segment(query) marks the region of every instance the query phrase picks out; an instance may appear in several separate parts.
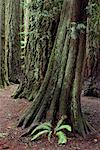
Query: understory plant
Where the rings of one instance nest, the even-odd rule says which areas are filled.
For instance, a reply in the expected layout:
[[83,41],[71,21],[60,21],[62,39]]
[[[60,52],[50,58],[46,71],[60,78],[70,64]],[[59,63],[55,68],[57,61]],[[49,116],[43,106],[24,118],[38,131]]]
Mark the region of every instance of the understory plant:
[[53,130],[53,127],[51,123],[49,122],[45,122],[39,125],[33,130],[31,134],[32,136],[31,142],[32,141],[33,141],[37,139],[38,138],[43,135],[47,135],[49,142],[52,136],[53,135],[57,137],[58,139],[58,144],[66,144],[68,140],[68,137],[66,133],[71,132],[72,130],[71,126],[67,124],[64,123],[65,117],[62,117],[61,120],[59,120],[55,128]]

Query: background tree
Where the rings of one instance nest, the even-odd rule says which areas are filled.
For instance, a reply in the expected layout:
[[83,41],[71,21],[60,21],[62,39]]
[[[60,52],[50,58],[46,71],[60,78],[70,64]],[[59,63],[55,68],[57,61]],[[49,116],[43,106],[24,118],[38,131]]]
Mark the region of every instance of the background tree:
[[[14,96],[15,98],[20,97],[24,97],[30,100],[34,100],[33,99],[36,95],[43,81],[47,68],[49,59],[54,42],[58,25],[60,14],[62,2],[62,0],[57,1],[55,0],[54,1],[50,0],[34,1],[29,1],[29,0],[26,2],[25,0],[24,7],[25,7],[24,16],[26,16],[24,20],[24,31],[25,32],[21,33],[25,35],[25,41],[26,46],[24,50],[24,62],[23,66],[24,78]],[[28,14],[25,13],[28,12]],[[30,16],[27,15],[30,14]],[[29,23],[30,21],[30,24],[27,23]],[[27,37],[26,35],[27,33]]]
[[20,34],[19,36],[20,28],[20,0],[6,0],[5,3],[5,52],[6,50],[5,56],[7,59],[5,66],[6,64],[6,71],[8,67],[8,72],[9,80],[12,82],[16,82],[14,83],[18,82],[20,70],[20,52],[21,54],[20,49]]
[[6,74],[7,70],[6,69],[7,67],[5,65],[5,60],[6,62],[5,55],[5,1],[3,1],[1,0],[0,3],[0,88],[4,87],[9,84],[8,80],[8,76]]
[[87,25],[87,52],[85,62],[84,79],[85,79],[84,86],[84,95],[91,96],[93,96],[100,97],[100,33],[99,35],[100,31],[100,1],[96,0],[90,0],[87,9],[88,14]]
[[[67,117],[66,121],[68,121],[72,126],[74,131],[75,130],[76,130],[81,134],[85,136],[87,134],[91,131],[90,125],[84,120],[83,115],[81,109],[80,97],[81,91],[81,80],[84,57],[86,46],[86,20],[87,22],[86,13],[86,7],[89,1],[85,0],[64,0],[58,28],[54,44],[52,50],[50,54],[48,67],[44,76],[42,84],[31,105],[31,106],[25,113],[22,117],[19,122],[19,126],[23,126],[23,128],[29,126],[30,124],[30,128],[29,131],[30,131],[38,124],[43,121],[50,121],[51,123],[55,123],[56,119],[60,119],[62,115]],[[41,50],[40,43],[38,38],[38,44],[35,48],[35,50]],[[46,2],[48,2],[46,0],[43,6],[48,6]],[[32,41],[34,42],[33,38],[32,38],[31,42],[33,45]],[[46,50],[48,50],[49,49],[48,44]],[[39,19],[38,22],[40,24]],[[41,75],[39,78],[41,79]],[[39,7],[41,4],[40,2]],[[44,20],[43,17],[42,20]],[[43,23],[45,22],[40,22]],[[43,25],[42,23],[41,26]],[[50,23],[49,26],[50,28]],[[40,33],[39,36],[40,38]],[[30,56],[29,59],[30,61]],[[28,72],[30,71],[29,69]]]

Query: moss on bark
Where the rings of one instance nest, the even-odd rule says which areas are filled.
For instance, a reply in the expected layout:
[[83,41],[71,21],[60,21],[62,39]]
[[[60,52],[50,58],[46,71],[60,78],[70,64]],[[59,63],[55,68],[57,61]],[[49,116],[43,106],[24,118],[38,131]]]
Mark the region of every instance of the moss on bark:
[[50,1],[40,1],[42,2],[34,1],[35,2],[31,3],[31,7],[29,8],[31,12],[30,13],[30,17],[29,32],[26,46],[25,50],[24,61],[25,65],[24,66],[24,75],[25,73],[24,79],[22,85],[25,85],[16,92],[15,91],[14,97],[20,97],[20,98],[24,97],[28,99],[29,100],[33,100],[37,93],[44,79],[46,71],[48,66],[49,58],[51,53],[55,38],[57,30],[59,19],[61,9],[62,1],[54,1],[48,0]]

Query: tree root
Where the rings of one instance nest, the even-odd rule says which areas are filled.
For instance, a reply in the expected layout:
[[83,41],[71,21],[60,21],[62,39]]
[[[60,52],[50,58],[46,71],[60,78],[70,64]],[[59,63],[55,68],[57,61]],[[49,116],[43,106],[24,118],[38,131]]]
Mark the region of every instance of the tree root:
[[19,98],[20,93],[22,93],[24,89],[24,84],[21,83],[18,87],[14,94],[12,94],[12,97],[16,99]]
[[[53,115],[55,112],[52,112],[49,117],[46,116],[48,116],[47,112],[48,113],[46,110],[47,102],[48,101],[44,101],[44,103],[42,103],[42,106],[40,105],[38,110],[37,111],[34,109],[29,109],[23,116],[19,121],[18,125],[19,126],[17,127],[22,126],[22,129],[26,128],[27,127],[28,127],[27,131],[23,134],[22,135],[22,136],[26,136],[30,134],[34,128],[40,124],[42,122],[49,121],[47,122],[53,123],[52,121],[53,119],[52,116],[53,118]],[[96,133],[96,130],[83,118],[82,118],[78,120],[77,125],[76,131],[84,137],[84,138],[91,133]],[[43,118],[44,111],[46,111],[46,112],[45,118]],[[50,119],[51,117],[52,119],[51,121]],[[55,111],[55,109],[53,110]]]
[[33,120],[33,118],[34,110],[30,110],[28,111],[23,115],[19,121],[17,126],[20,127],[22,126],[23,129],[27,127],[31,124],[31,120]]
[[31,132],[39,125],[38,121],[37,123],[32,123],[30,127],[28,128],[26,132],[21,135],[21,137],[24,137],[30,134],[31,134]]
[[97,131],[89,124],[88,120],[87,122],[84,118],[82,119],[81,120],[78,126],[79,127],[78,131],[79,135],[80,133],[84,138],[91,133],[95,133]]
[[43,100],[45,99],[40,100],[42,99],[39,100],[38,98],[38,102],[36,101],[37,102],[34,101],[32,106],[26,111],[19,121],[18,126],[18,127],[22,126],[22,128],[25,128],[29,126],[29,124],[30,126],[32,122],[40,122],[43,117],[43,114],[47,106],[48,100],[47,99]]

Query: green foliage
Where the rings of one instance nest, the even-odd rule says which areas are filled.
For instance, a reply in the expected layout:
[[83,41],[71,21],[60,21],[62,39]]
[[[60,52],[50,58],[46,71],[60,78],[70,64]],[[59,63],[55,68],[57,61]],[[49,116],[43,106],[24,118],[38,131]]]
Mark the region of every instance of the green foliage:
[[28,3],[24,1],[22,1],[21,3],[20,1],[20,6],[25,9],[26,8],[30,8],[31,7],[31,3]]
[[57,132],[63,129],[65,129],[69,131],[70,133],[71,131],[71,126],[67,125],[61,125],[61,127],[60,125],[58,129],[57,127],[55,131]]
[[34,135],[32,139],[30,140],[33,141],[42,135],[45,134],[49,133],[49,131],[48,130],[44,130],[39,132],[35,135]]
[[63,123],[66,118],[66,116],[61,116],[63,117],[59,120],[55,129],[56,132],[57,130],[58,129],[63,125]]
[[[90,37],[91,35],[93,40],[98,40],[99,39],[100,41],[100,33],[99,35],[100,27],[99,29],[100,25],[100,1],[98,0],[90,0],[90,1],[86,9],[87,9],[88,19],[89,19]],[[98,33],[97,31],[98,29]]]
[[90,16],[94,25],[95,26],[98,22],[100,25],[100,1],[96,0],[91,0],[88,5],[86,9],[87,9],[87,13],[89,14],[89,18]]
[[52,127],[50,123],[48,122],[44,122],[46,123],[41,124],[34,129],[31,134],[32,135],[39,130],[46,130],[51,131],[51,127]]
[[38,126],[32,131],[31,136],[32,134],[32,139],[31,140],[33,141],[39,137],[45,134],[49,134],[48,135],[49,140],[51,136],[51,131],[52,125],[48,122],[44,122],[46,123],[43,123]]
[[49,142],[53,133],[53,131],[50,131],[48,134],[48,140]]
[[72,130],[70,125],[64,124],[64,122],[66,118],[66,116],[65,116],[61,118],[62,119],[58,121],[60,122],[58,122],[56,128],[54,129],[54,133],[58,138],[58,144],[66,144],[68,139],[68,138],[64,132],[65,129],[68,133],[68,131],[71,132]]
[[67,138],[65,134],[63,133],[65,132],[60,131],[55,134],[58,136],[58,144],[65,144],[67,142]]
[[58,121],[57,125],[54,130],[53,132],[52,128],[53,129],[51,124],[48,122],[43,123],[38,126],[32,131],[31,136],[32,134],[32,139],[31,140],[33,141],[40,137],[41,136],[45,134],[48,136],[48,140],[50,141],[52,134],[53,134],[58,137],[58,144],[66,144],[68,140],[68,138],[65,133],[64,130],[71,132],[72,130],[70,125],[64,124],[64,122],[66,118],[64,117],[62,117],[61,120]]

